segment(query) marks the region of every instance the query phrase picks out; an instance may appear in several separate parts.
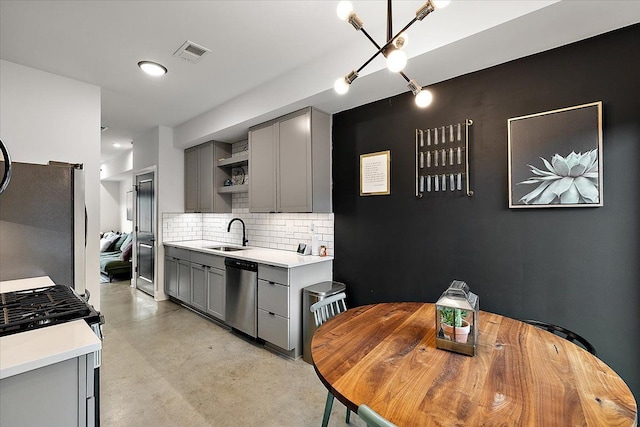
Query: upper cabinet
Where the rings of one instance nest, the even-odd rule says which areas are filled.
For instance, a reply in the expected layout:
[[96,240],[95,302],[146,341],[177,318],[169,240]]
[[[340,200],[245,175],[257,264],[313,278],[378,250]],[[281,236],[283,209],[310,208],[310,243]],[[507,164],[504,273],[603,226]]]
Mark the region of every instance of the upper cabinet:
[[185,212],[190,213],[198,212],[209,213],[226,213],[231,212],[231,194],[219,194],[217,188],[223,185],[224,181],[229,176],[220,169],[213,166],[217,164],[217,159],[224,158],[230,156],[230,145],[225,143],[211,141],[185,150]]
[[317,110],[308,108],[253,128],[249,132],[249,207],[251,212],[331,212],[331,166],[330,115]]

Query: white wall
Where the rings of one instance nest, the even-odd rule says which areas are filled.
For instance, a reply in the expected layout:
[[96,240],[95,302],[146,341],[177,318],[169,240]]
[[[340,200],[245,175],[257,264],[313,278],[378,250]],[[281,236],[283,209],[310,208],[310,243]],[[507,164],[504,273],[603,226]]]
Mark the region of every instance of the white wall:
[[133,151],[132,149],[101,164],[100,169],[100,177],[102,185],[101,192],[101,231],[112,230],[118,230],[124,232],[131,232],[132,228],[132,221],[126,219],[126,210],[127,206],[126,193],[132,190],[133,164]]
[[100,180],[121,180],[123,175],[131,174],[133,166],[133,151],[132,149],[101,164],[100,169]]
[[[132,191],[132,175],[126,178],[119,182],[119,214],[120,230],[128,233],[132,231],[133,221],[127,219],[126,215],[127,211],[127,193]],[[133,203],[133,197],[130,202]]]
[[111,230],[116,231],[120,231],[120,183],[117,181],[101,181],[100,192],[100,231],[107,231]]
[[156,281],[158,292],[156,292],[156,299],[166,299],[167,297],[164,292],[164,250],[162,234],[162,217],[165,212],[179,212],[184,211],[184,151],[179,148],[174,148],[174,137],[172,128],[159,127],[159,143],[158,148],[159,162],[157,182],[158,191],[157,196],[158,216],[156,241],[158,242],[156,262]]
[[[156,300],[163,300],[167,298],[164,292],[164,249],[162,243],[162,226],[161,219],[164,212],[184,211],[184,153],[182,149],[173,147],[173,128],[160,126],[133,141],[133,165],[134,175],[151,170],[155,171],[156,207],[156,234],[155,291],[154,295]],[[136,255],[134,250],[134,267]]]
[[99,273],[100,184],[99,178],[100,160],[100,140],[101,96],[99,87],[2,60],[0,60],[0,137],[10,150],[13,160],[20,162],[45,163],[52,160],[84,164],[87,212],[88,216],[86,263],[86,287],[91,293],[91,301],[96,308],[100,308]]
[[133,140],[133,169],[134,173],[150,167],[157,166],[159,158],[158,156],[159,136],[159,128],[155,128],[145,134]]

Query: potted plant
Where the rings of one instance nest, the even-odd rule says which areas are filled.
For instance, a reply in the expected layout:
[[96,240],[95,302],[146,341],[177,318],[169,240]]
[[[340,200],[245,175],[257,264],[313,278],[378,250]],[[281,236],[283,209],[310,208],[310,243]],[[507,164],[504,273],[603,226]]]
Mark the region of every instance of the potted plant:
[[469,331],[470,333],[470,324],[465,318],[467,315],[467,311],[462,309],[446,307],[440,309],[441,322],[444,335],[448,340],[454,340],[454,336],[456,342],[463,343],[467,342]]

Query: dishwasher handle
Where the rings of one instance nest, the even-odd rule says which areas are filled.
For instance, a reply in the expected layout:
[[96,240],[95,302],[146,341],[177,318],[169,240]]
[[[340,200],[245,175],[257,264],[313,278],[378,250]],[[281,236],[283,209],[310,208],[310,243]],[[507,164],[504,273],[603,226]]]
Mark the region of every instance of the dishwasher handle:
[[237,259],[233,258],[225,258],[225,266],[245,270],[256,272],[258,271],[258,263],[250,261]]

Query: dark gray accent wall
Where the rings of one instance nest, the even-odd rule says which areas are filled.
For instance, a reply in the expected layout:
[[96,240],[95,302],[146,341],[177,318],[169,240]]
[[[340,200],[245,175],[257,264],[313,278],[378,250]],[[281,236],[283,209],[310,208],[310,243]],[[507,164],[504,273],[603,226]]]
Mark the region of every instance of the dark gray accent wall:
[[[446,81],[431,87],[435,100],[428,109],[415,108],[410,92],[336,114],[333,119],[333,163],[335,230],[334,279],[346,282],[351,306],[386,301],[435,301],[453,279],[465,280],[480,297],[480,309],[516,318],[538,319],[564,326],[586,337],[597,349],[600,357],[623,377],[637,397],[640,393],[640,54],[640,24],[614,32]],[[508,209],[507,122],[509,118],[602,100],[603,104],[603,208]],[[471,187],[476,194],[472,197],[441,197],[418,199],[414,196],[414,129],[432,128],[468,119],[475,121],[471,129]],[[359,155],[391,149],[391,195],[359,197]]]

